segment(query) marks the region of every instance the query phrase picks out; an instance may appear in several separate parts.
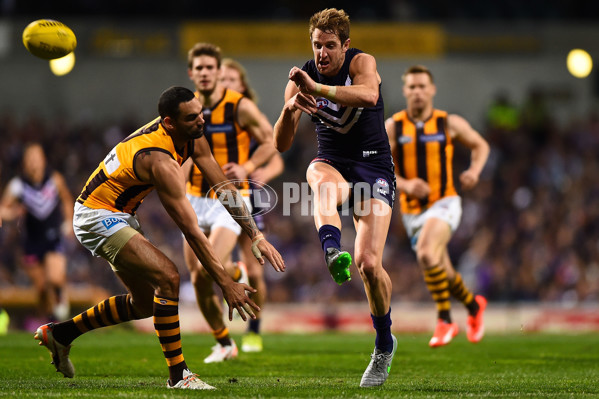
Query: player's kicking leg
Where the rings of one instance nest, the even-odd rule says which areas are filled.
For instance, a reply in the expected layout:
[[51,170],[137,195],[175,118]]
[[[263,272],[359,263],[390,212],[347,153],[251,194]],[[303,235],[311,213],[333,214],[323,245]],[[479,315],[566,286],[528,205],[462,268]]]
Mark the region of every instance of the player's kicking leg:
[[323,161],[314,161],[309,167],[307,173],[307,180],[314,193],[314,219],[325,256],[325,262],[334,281],[340,285],[346,281],[351,280],[350,266],[352,262],[351,254],[341,250],[341,221],[336,207],[345,202],[350,194],[350,186],[337,169]]

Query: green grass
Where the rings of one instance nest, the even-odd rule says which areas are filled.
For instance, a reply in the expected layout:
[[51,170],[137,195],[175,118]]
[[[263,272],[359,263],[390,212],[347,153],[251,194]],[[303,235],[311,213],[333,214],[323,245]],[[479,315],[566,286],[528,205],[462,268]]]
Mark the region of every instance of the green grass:
[[113,328],[89,333],[79,338],[72,349],[71,358],[77,370],[75,378],[67,379],[55,372],[46,349],[37,346],[30,333],[13,333],[0,337],[0,397],[25,398],[34,397],[69,398],[73,397],[148,398],[195,397],[264,398],[375,398],[530,397],[567,398],[599,397],[599,334],[564,335],[538,334],[489,335],[478,345],[470,344],[461,333],[447,348],[428,349],[428,335],[398,335],[399,345],[389,379],[381,388],[359,389],[361,375],[368,363],[373,344],[374,334],[265,335],[265,349],[263,353],[249,354],[241,353],[238,359],[220,364],[203,365],[203,360],[213,343],[209,335],[183,335],[183,348],[187,364],[207,382],[217,387],[218,391],[172,391],[165,388],[167,368],[155,335],[132,332],[121,328]]

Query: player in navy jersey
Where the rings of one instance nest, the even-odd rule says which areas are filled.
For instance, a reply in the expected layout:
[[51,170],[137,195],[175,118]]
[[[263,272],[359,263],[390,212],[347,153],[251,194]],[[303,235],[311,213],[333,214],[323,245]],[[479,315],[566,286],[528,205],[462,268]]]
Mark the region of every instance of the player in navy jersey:
[[22,263],[25,271],[38,293],[39,316],[61,321],[69,316],[69,303],[65,293],[67,261],[64,252],[63,236],[73,237],[72,220],[74,200],[61,174],[47,167],[45,155],[42,147],[38,142],[26,145],[23,155],[23,171],[21,175],[12,178],[7,185],[2,200],[2,218],[6,221],[14,220],[22,214],[24,218],[23,241],[23,256]]
[[336,209],[348,202],[352,206],[356,235],[354,252],[356,265],[363,281],[376,334],[375,349],[371,357],[371,361],[363,375],[360,386],[367,387],[382,385],[388,376],[397,341],[391,333],[391,281],[382,264],[382,256],[390,222],[395,193],[394,168],[384,123],[384,108],[380,90],[381,82],[374,57],[350,46],[349,29],[349,18],[343,10],[325,9],[313,15],[310,20],[309,30],[314,57],[301,68],[292,67],[285,93],[285,105],[274,128],[275,144],[279,151],[286,151],[291,146],[302,112],[309,114],[316,127],[318,142],[318,154],[307,169],[307,180],[314,194],[314,218],[325,256],[325,261],[334,280],[339,284],[350,279],[351,254],[341,250],[341,219]]

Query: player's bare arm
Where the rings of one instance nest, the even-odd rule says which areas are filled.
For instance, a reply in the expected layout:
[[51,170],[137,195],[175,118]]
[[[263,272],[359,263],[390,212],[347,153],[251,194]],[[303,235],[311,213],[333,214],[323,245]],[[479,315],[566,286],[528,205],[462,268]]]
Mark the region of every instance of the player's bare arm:
[[[192,249],[204,267],[222,289],[224,296],[231,308],[236,308],[242,318],[246,320],[245,311],[251,316],[253,312],[247,306],[259,311],[258,306],[246,295],[244,291],[257,292],[246,284],[235,283],[230,277],[212,250],[208,240],[197,224],[194,211],[185,195],[184,177],[181,168],[169,155],[159,151],[148,151],[138,155],[136,162],[136,172],[140,179],[154,185],[160,200],[169,215],[180,229]],[[230,319],[232,319],[232,310],[230,310]]]
[[284,171],[284,161],[281,155],[277,152],[274,154],[266,164],[256,169],[251,175],[252,180],[260,183],[265,184],[277,177]]
[[12,180],[7,188],[6,186],[0,205],[0,218],[6,221],[12,221],[22,216],[25,212],[25,208],[21,204],[19,200],[16,196],[11,193],[10,186]]
[[463,189],[468,190],[473,188],[478,183],[480,175],[489,156],[490,148],[486,140],[462,117],[458,115],[452,114],[448,116],[448,125],[450,136],[471,150],[471,160],[469,168],[460,174],[460,182]]
[[293,81],[289,81],[285,90],[285,104],[281,113],[274,127],[273,131],[275,147],[280,152],[286,151],[290,148],[297,130],[302,111],[310,115],[317,111],[316,101],[311,95],[307,94],[301,93]]
[[273,142],[272,135],[272,126],[266,117],[251,100],[244,98],[238,103],[237,116],[239,125],[251,135],[257,142],[258,146],[248,161],[241,165],[234,163],[228,163],[223,166],[223,170],[227,178],[242,180],[246,178],[259,167],[266,163],[276,152]]
[[222,170],[214,158],[211,152],[205,136],[195,140],[195,147],[193,157],[193,161],[215,190],[217,197],[243,230],[252,240],[252,251],[261,264],[265,264],[262,256],[266,257],[276,271],[284,271],[285,265],[280,253],[265,239],[263,235],[257,227],[254,220],[244,202],[241,194],[234,184],[227,179]]
[[378,86],[381,80],[376,68],[376,61],[374,57],[368,54],[360,53],[354,57],[350,65],[350,75],[352,78],[352,85],[348,86],[335,86],[334,91],[329,87],[318,86],[306,72],[296,67],[292,68],[289,78],[293,81],[302,93],[314,96],[321,96],[343,105],[355,107],[371,107],[375,106],[378,100],[379,90]]
[[[415,197],[421,199],[428,197],[430,193],[430,187],[427,182],[420,178],[406,179],[396,173],[396,183],[397,189],[405,193],[409,196]],[[392,154],[394,154],[397,150],[395,122],[392,118],[388,118],[385,122],[386,129]]]

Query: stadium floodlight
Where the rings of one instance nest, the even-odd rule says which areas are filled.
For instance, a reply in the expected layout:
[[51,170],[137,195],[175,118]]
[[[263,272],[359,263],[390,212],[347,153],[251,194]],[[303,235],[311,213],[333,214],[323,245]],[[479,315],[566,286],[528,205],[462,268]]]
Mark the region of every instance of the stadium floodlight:
[[567,57],[567,66],[568,70],[574,77],[581,78],[586,78],[590,73],[592,69],[593,65],[592,58],[588,52],[582,49],[572,49],[569,53]]
[[65,56],[57,59],[50,60],[49,62],[50,68],[53,74],[57,76],[63,76],[71,72],[74,67],[75,63],[75,56],[73,51]]

